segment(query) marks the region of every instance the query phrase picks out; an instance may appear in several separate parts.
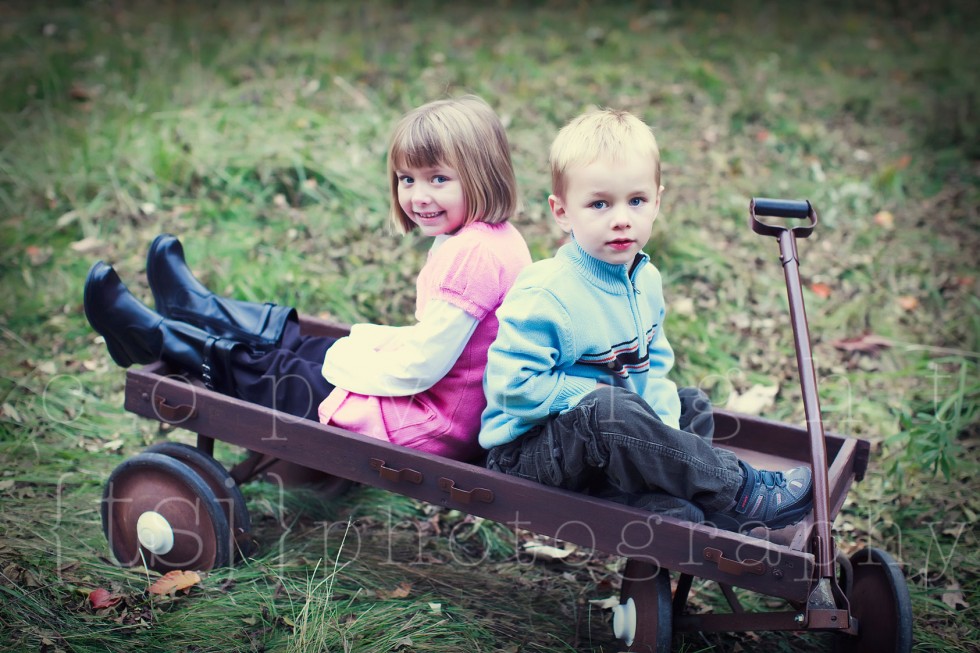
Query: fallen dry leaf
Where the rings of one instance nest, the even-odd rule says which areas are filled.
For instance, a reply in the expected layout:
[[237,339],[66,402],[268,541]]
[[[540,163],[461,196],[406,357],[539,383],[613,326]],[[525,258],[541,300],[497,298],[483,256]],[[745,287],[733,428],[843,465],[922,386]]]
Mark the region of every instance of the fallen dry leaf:
[[188,589],[194,585],[200,583],[201,579],[200,575],[193,571],[172,570],[163,576],[151,585],[149,589],[150,593],[160,595],[171,594],[179,590]]
[[826,299],[830,297],[832,293],[832,289],[828,284],[822,283],[812,283],[810,289],[819,297]]
[[560,560],[566,558],[578,548],[571,544],[567,545],[567,548],[561,548],[532,542],[525,545],[523,549],[525,553],[530,553],[537,559],[548,561]]
[[831,343],[833,347],[840,350],[866,353],[870,353],[891,347],[892,343],[889,339],[873,334],[868,333],[860,336],[835,340]]
[[620,598],[616,596],[611,596],[604,599],[593,599],[589,600],[589,604],[599,609],[610,609],[621,604]]
[[890,211],[882,210],[875,214],[874,219],[874,223],[879,226],[886,229],[892,229],[894,226],[894,216]]
[[51,257],[53,252],[51,248],[49,247],[42,248],[34,245],[30,245],[25,250],[31,265],[36,266],[42,265],[48,261]]
[[75,242],[70,245],[71,249],[76,252],[82,254],[89,254],[99,250],[105,247],[105,243],[94,237],[87,237]]
[[688,297],[680,297],[671,302],[671,308],[675,314],[688,317],[695,317],[695,305],[693,300]]
[[725,406],[728,410],[749,415],[759,415],[765,410],[771,407],[779,390],[778,385],[766,386],[755,384],[743,394],[732,392]]
[[91,99],[92,95],[91,91],[86,87],[80,83],[76,82],[73,82],[69,90],[69,96],[74,100],[82,102]]
[[99,588],[92,591],[88,594],[88,600],[94,609],[101,609],[114,606],[122,600],[121,596],[111,594],[109,591],[103,588]]
[[909,312],[916,310],[919,306],[919,300],[915,296],[909,295],[903,295],[898,298],[898,303],[901,308],[906,311]]
[[398,584],[393,590],[377,590],[376,594],[379,599],[399,599],[408,597],[411,594],[412,584],[405,582]]
[[10,403],[4,402],[0,407],[0,416],[4,416],[8,417],[15,422],[19,424],[23,424],[23,420],[14,406]]
[[56,226],[58,229],[62,229],[76,222],[79,217],[79,213],[75,210],[70,210],[58,218],[56,222]]
[[946,589],[942,595],[941,599],[943,603],[953,611],[957,611],[964,608],[969,608],[970,604],[966,600],[957,581],[953,580],[948,582]]

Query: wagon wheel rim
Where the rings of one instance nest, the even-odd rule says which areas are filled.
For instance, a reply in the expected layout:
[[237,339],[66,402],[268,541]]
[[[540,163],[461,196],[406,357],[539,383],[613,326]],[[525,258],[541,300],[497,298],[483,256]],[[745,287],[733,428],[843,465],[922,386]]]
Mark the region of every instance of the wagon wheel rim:
[[103,530],[113,554],[121,566],[128,567],[145,564],[147,568],[163,573],[174,570],[205,570],[229,565],[231,536],[227,520],[213,491],[189,466],[168,456],[152,452],[139,454],[117,466],[106,483],[101,504]]
[[626,643],[630,652],[659,653],[669,653],[672,639],[672,605],[669,572],[649,562],[629,559],[624,570],[620,599],[622,604],[614,609],[614,633]]
[[[250,541],[250,538],[239,538],[240,535],[247,534],[251,532],[251,524],[246,502],[239,487],[223,465],[202,450],[184,443],[172,442],[162,442],[147,448],[143,453],[158,453],[178,460],[189,466],[213,491],[228,522],[230,532],[235,541]],[[250,550],[240,551],[236,545],[232,551],[243,556],[251,554]]]
[[856,636],[840,635],[837,640],[837,650],[842,652],[883,653],[908,653],[912,647],[912,608],[907,582],[897,562],[886,552],[872,547],[857,552],[850,559],[851,589],[848,597],[851,613],[858,620],[858,632]]

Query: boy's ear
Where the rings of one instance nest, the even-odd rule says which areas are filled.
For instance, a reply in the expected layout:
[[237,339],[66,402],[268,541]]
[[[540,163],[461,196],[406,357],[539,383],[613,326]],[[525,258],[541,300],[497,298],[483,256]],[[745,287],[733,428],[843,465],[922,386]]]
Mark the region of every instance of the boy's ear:
[[571,233],[572,229],[567,217],[566,211],[562,200],[557,196],[553,194],[548,197],[549,206],[556,222],[561,229],[566,233]]
[[661,206],[662,200],[662,196],[665,189],[663,185],[660,185],[657,192],[655,207],[654,221],[659,214]]

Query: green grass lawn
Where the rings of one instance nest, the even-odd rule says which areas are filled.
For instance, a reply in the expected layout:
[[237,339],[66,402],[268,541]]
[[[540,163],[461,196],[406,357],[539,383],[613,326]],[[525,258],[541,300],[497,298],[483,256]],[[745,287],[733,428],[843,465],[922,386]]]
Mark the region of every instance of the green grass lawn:
[[[193,441],[193,435],[138,418],[122,409],[124,377],[82,315],[82,283],[92,261],[105,258],[138,296],[151,301],[143,274],[146,247],[159,232],[179,233],[194,271],[216,291],[249,300],[273,300],[338,320],[402,324],[412,319],[414,282],[427,242],[388,233],[384,159],[388,130],[404,111],[432,99],[472,91],[496,108],[508,129],[525,208],[514,219],[537,258],[549,256],[561,239],[547,212],[547,148],[560,125],[592,105],[631,109],[653,126],[663,150],[665,201],[648,250],[664,276],[677,382],[706,389],[719,406],[733,406],[756,385],[776,394],[762,415],[795,424],[804,421],[776,243],[751,234],[746,222],[752,196],[810,198],[822,218],[814,237],[799,246],[826,427],[873,442],[869,476],[854,486],[834,528],[839,548],[881,547],[901,561],[914,602],[916,651],[980,651],[980,570],[976,522],[980,507],[980,316],[977,13],[964,2],[773,3],[512,2],[508,3],[218,2],[0,2],[0,651],[617,651],[606,612],[589,601],[617,595],[621,559],[580,549],[561,562],[531,562],[520,546],[533,536],[365,487],[332,502],[259,484],[243,487],[262,548],[246,564],[209,573],[190,593],[161,598],[146,593],[152,576],[111,563],[98,509],[104,482],[115,466],[157,440]],[[677,651],[818,651],[832,646],[826,637],[760,633],[677,638]],[[700,582],[692,592],[691,609],[722,609],[717,588]],[[87,596],[98,587],[123,597],[119,604],[95,610]],[[220,443],[215,456],[232,465],[243,452]],[[744,596],[748,606],[772,610],[768,597]]]

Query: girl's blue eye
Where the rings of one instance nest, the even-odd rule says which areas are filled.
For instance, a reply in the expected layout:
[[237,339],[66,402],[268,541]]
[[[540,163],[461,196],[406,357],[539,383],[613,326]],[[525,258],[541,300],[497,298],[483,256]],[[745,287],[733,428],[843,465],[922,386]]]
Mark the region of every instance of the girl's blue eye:
[[443,175],[438,175],[433,178],[434,183],[445,183],[450,180],[447,177]]
[[408,185],[414,182],[414,180],[411,176],[405,175],[403,175],[399,177],[400,181],[405,184]]

